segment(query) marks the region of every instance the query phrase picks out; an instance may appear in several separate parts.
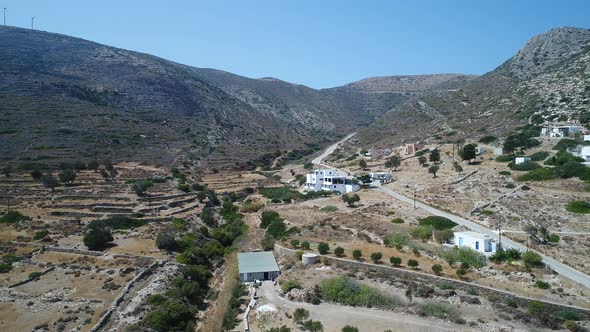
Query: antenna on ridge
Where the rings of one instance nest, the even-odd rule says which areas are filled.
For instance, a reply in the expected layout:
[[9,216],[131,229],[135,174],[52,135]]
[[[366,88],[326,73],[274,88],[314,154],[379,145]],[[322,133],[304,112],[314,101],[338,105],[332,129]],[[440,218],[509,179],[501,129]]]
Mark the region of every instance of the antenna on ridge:
[[34,30],[34,20],[36,17],[34,16],[32,17],[31,18],[31,30]]

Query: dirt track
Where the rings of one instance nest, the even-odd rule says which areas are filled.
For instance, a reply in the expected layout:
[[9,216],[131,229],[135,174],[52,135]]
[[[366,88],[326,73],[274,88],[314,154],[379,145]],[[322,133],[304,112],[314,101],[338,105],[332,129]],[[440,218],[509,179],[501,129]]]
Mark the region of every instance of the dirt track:
[[[276,290],[271,282],[265,282],[259,290],[260,301],[260,305],[269,304],[273,305],[280,311],[276,314],[281,317],[285,311],[291,312],[297,308],[304,308],[310,311],[310,319],[321,321],[326,332],[339,331],[346,325],[356,326],[361,331],[383,331],[389,329],[393,331],[409,332],[446,331],[475,331],[469,327],[446,322],[439,320],[419,317],[390,311],[386,311],[355,307],[344,306],[327,303],[322,303],[318,305],[290,301],[279,296]],[[256,328],[252,331],[259,331]],[[253,311],[252,315],[257,314]],[[284,320],[281,324],[285,324]]]

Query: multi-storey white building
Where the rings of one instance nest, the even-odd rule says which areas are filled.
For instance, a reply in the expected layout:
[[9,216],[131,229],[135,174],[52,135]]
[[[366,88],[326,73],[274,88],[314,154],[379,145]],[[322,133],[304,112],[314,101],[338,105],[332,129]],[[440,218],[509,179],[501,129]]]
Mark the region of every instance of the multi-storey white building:
[[355,178],[333,169],[316,169],[311,174],[307,174],[306,179],[305,189],[311,191],[318,191],[322,190],[329,191],[337,191],[343,194],[360,190],[360,186]]

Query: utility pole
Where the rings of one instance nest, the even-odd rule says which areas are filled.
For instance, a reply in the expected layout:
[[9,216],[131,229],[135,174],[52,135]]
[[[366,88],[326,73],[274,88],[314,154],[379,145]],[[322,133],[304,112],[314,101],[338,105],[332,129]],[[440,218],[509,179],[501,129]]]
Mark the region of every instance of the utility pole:
[[502,249],[501,234],[502,236],[501,229],[501,222],[502,221],[498,220],[498,246],[497,250],[501,250]]
[[414,198],[413,203],[413,207],[415,211],[416,207],[416,189],[414,186],[413,191],[413,196]]
[[31,30],[34,30],[34,21],[35,17],[33,17],[35,16],[31,17]]
[[3,21],[5,27],[6,25],[6,12],[7,8],[5,6],[3,9],[3,16],[4,20]]

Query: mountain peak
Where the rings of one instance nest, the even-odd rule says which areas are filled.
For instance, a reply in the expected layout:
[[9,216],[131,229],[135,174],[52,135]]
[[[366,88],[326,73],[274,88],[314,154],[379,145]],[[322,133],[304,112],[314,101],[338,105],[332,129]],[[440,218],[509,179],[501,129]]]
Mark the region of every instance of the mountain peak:
[[577,54],[588,51],[588,47],[590,47],[590,30],[581,28],[569,27],[557,27],[546,32],[535,36],[528,41],[522,49],[502,66],[501,69],[508,70],[510,74],[519,77],[529,77],[543,72],[548,68],[568,59]]

